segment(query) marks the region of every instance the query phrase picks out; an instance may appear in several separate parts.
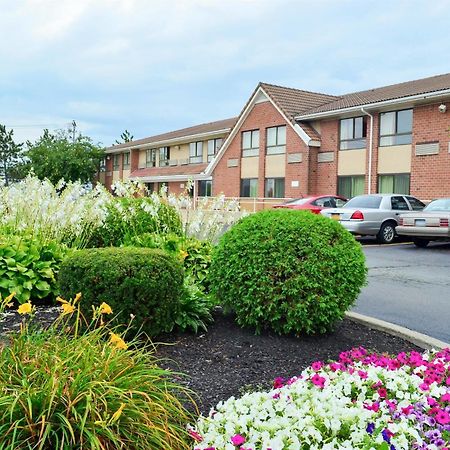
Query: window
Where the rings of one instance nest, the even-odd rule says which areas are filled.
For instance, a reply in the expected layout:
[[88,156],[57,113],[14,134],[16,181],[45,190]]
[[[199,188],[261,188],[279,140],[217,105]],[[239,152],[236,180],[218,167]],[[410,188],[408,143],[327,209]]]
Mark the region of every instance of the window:
[[156,159],[157,149],[153,148],[155,149],[147,149],[146,152],[146,167],[155,167],[156,165]]
[[266,152],[268,155],[273,154],[281,154],[286,152],[286,126],[279,126],[266,129]]
[[257,197],[258,193],[258,179],[254,178],[256,179],[241,179],[241,191],[240,196],[243,197]]
[[208,140],[207,161],[208,162],[210,162],[214,157],[217,153],[221,146],[222,146],[223,140],[222,138],[220,138],[216,139]]
[[242,157],[257,156],[259,155],[259,130],[254,130],[252,131],[248,131],[242,132]]
[[123,169],[129,169],[130,167],[130,152],[123,154]]
[[381,204],[382,199],[383,197],[379,195],[363,195],[359,194],[359,196],[357,196],[348,201],[345,205],[346,208],[360,208],[379,209]]
[[145,183],[146,188],[149,194],[154,193],[152,192],[157,192],[157,183],[149,182],[151,183]]
[[426,205],[419,200],[414,197],[408,196],[406,197],[413,211],[415,211],[422,210],[425,206]]
[[114,154],[113,159],[113,169],[114,171],[118,171],[119,170],[120,162],[120,155],[118,154]]
[[404,197],[400,196],[393,196],[391,199],[391,206],[393,210],[404,210],[408,211],[409,209],[409,207]]
[[198,181],[198,196],[203,197],[210,197],[212,194],[212,181],[210,180],[202,180]]
[[159,149],[159,166],[162,167],[167,166],[169,165],[170,153],[170,148],[168,147],[162,147],[160,148]]
[[410,194],[410,174],[393,174],[389,175],[378,175],[378,192],[381,193]]
[[265,181],[265,197],[270,198],[284,198],[285,184],[285,179],[283,178],[267,178]]
[[380,146],[389,146],[406,144],[410,144],[412,141],[412,132],[413,110],[409,109],[405,110],[383,113],[380,114]]
[[190,143],[189,155],[189,162],[192,163],[202,163],[203,161],[203,143],[204,142],[200,141],[198,142],[194,142]]
[[105,172],[106,170],[106,158],[102,158],[100,161],[100,165],[99,170],[101,172]]
[[338,195],[348,198],[354,197],[354,196],[363,194],[365,185],[365,176],[344,176],[342,177],[338,177]]
[[340,150],[357,149],[366,148],[366,140],[367,122],[365,117],[353,117],[355,118],[344,119],[340,121]]

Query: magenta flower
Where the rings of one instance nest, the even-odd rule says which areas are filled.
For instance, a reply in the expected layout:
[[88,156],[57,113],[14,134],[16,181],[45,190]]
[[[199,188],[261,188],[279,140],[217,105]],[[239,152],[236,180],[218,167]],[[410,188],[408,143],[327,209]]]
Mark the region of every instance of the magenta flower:
[[324,388],[326,379],[317,374],[315,374],[310,380],[313,384],[322,389]]
[[231,437],[231,443],[235,446],[240,446],[245,443],[246,440],[245,439],[242,435],[238,434],[237,434]]
[[436,415],[435,418],[438,423],[442,425],[446,425],[450,423],[450,417],[449,413],[443,410],[439,410]]

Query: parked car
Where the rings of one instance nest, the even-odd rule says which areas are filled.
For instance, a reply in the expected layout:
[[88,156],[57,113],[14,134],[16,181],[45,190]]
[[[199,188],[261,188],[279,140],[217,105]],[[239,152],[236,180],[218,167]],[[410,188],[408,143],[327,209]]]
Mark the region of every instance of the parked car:
[[303,210],[309,210],[316,214],[320,213],[322,209],[327,208],[334,208],[343,206],[347,201],[345,197],[333,195],[322,195],[318,196],[312,196],[303,198],[299,198],[291,200],[285,203],[272,206],[275,208],[285,208]]
[[406,211],[422,210],[426,205],[415,197],[395,194],[374,194],[372,195],[362,195],[354,197],[347,202],[343,208],[327,209],[322,211],[321,214],[332,219],[337,220],[349,231],[353,234],[367,236],[376,236],[379,242],[385,244],[393,242],[396,236],[396,229],[400,214]]
[[415,245],[419,247],[426,247],[431,240],[450,240],[450,229],[449,225],[450,217],[450,198],[435,199],[427,205],[421,212],[417,212],[406,214],[402,214],[399,219],[399,225],[396,230],[399,235],[411,236]]

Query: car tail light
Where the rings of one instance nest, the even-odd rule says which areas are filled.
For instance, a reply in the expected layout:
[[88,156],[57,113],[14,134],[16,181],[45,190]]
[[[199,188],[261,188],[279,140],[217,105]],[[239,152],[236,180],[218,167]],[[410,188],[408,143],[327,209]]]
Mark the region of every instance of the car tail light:
[[362,212],[360,211],[355,211],[350,218],[350,219],[363,220],[364,220],[364,216]]
[[441,217],[440,222],[440,227],[448,227],[449,225],[449,219],[442,219]]

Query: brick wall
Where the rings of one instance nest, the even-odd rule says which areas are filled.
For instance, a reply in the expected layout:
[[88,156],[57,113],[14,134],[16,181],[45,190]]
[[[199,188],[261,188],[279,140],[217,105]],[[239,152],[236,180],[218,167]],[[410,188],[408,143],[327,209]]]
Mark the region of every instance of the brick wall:
[[317,163],[317,154],[314,155],[316,170],[314,177],[315,183],[312,185],[311,194],[337,194],[337,178],[339,135],[339,120],[335,120],[326,120],[322,121],[320,126],[321,142],[321,146],[317,153],[322,152],[334,152],[334,160],[331,162],[323,162]]
[[[450,155],[449,151],[450,131],[450,102],[446,102],[447,112],[441,114],[438,110],[439,103],[423,106],[415,107],[413,115],[413,141],[411,175],[411,194],[423,200],[430,200],[439,197],[450,196]],[[426,143],[439,142],[439,153],[435,155],[415,156],[415,144]]]
[[[275,126],[286,125],[286,153],[295,153],[302,152],[302,162],[287,164],[287,156],[286,154],[285,197],[298,197],[308,193],[308,154],[307,147],[292,127],[284,120],[282,116],[270,102],[255,104],[226,150],[213,172],[213,196],[223,193],[228,197],[240,197],[241,159],[241,132],[258,129],[260,133],[260,153],[258,173],[258,197],[264,197],[265,167],[266,128]],[[228,167],[229,159],[236,159],[240,162],[237,167]],[[299,186],[294,188],[291,184],[292,181],[299,181]]]

